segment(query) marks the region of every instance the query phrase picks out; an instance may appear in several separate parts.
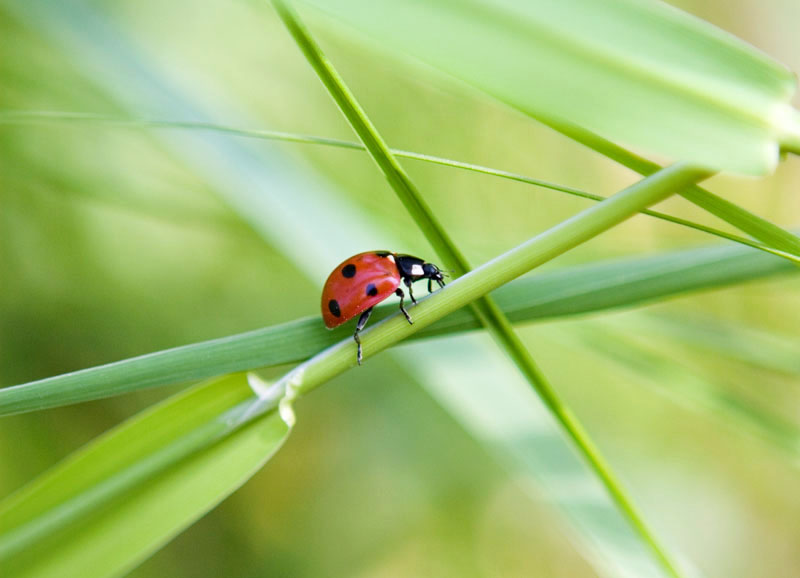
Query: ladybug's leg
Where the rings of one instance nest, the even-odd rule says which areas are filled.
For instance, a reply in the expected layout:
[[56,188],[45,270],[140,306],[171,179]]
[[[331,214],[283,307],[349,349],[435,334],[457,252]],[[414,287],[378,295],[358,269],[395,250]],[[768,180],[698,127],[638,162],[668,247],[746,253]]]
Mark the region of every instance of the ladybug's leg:
[[403,313],[409,323],[410,324],[414,324],[410,316],[406,310],[403,305],[404,296],[404,292],[400,288],[396,288],[395,294],[400,297],[400,309]]
[[416,306],[417,302],[413,295],[412,288],[412,283],[413,281],[409,278],[405,278],[403,283],[407,286],[410,298]]
[[372,308],[369,308],[362,313],[358,320],[354,334],[354,339],[357,344],[357,361],[358,365],[361,365],[362,359],[362,349],[361,342],[359,336],[359,332],[363,329],[367,322],[372,312]]
[[[429,278],[428,279],[428,290],[430,294],[432,291],[432,283],[433,279]],[[443,288],[445,285],[443,281],[439,279],[435,279],[440,288]]]

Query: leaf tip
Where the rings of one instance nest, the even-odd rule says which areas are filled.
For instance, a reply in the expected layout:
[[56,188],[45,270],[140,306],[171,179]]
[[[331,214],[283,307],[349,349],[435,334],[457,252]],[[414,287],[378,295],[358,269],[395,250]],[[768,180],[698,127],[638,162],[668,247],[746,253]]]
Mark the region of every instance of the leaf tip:
[[800,154],[800,111],[787,104],[779,109],[776,113],[775,124],[779,132],[779,139],[782,150],[796,154]]

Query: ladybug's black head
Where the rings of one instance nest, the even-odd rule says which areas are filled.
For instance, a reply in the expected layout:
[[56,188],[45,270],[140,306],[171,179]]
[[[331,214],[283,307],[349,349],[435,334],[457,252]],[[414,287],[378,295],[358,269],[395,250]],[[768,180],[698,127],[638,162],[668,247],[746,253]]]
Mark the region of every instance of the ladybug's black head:
[[444,287],[443,274],[435,264],[429,263],[425,263],[422,265],[423,271],[423,277],[437,282],[440,287]]

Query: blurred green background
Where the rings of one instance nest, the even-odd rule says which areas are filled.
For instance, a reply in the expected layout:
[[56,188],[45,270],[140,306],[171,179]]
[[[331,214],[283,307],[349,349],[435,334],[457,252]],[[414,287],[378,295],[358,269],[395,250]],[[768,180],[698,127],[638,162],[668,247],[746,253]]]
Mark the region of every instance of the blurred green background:
[[[11,385],[145,353],[317,314],[321,279],[344,257],[361,250],[388,248],[436,259],[370,160],[361,152],[170,131],[70,122],[0,126],[0,386]],[[282,450],[244,487],[130,575],[137,576],[595,576],[562,516],[544,495],[531,494],[445,412],[396,359],[382,354],[298,403],[298,426]],[[800,475],[797,453],[776,447],[669,391],[699,382],[798,427],[800,361],[778,359],[763,344],[771,339],[800,346],[800,280],[789,277],[683,298],[643,309],[522,327],[519,331],[542,367],[611,461],[659,534],[709,575],[791,577],[800,569]],[[101,113],[120,117],[200,120],[354,140],[353,135],[269,7],[261,2],[61,3],[0,1],[0,108]],[[637,177],[517,113],[409,61],[382,52],[305,11],[304,15],[366,111],[392,146],[509,170],[608,195]],[[480,264],[587,206],[587,202],[523,184],[407,161],[403,163],[471,263]],[[175,387],[0,420],[0,495],[5,496],[109,428],[174,391]],[[750,42],[795,70],[800,70],[799,6],[794,0],[709,2],[674,3]],[[701,234],[641,216],[551,263],[547,268],[717,242]],[[779,224],[796,227],[800,210],[800,162],[791,157],[767,180],[714,178],[708,188]],[[276,177],[270,184],[282,212],[265,221],[248,214],[247,196],[237,196],[253,176],[252,161]],[[242,167],[217,167],[204,143],[235,147]],[[685,217],[720,225],[678,198],[659,207]],[[338,249],[337,259],[317,252],[310,238]],[[410,346],[436,353],[450,338]],[[176,108],[174,94],[188,95],[194,107]],[[384,247],[390,238],[403,239],[404,246]]]

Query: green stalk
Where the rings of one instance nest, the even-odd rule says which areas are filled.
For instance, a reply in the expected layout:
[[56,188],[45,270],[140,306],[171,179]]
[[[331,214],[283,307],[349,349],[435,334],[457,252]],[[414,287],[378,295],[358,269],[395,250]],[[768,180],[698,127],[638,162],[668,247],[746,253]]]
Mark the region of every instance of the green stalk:
[[[305,56],[407,209],[446,265],[460,277],[470,270],[470,265],[433,214],[416,187],[397,161],[344,82],[290,5],[282,0],[272,0],[277,12]],[[633,526],[649,545],[666,570],[675,577],[679,576],[677,568],[657,541],[635,509],[608,465],[590,441],[577,420],[566,407],[544,376],[496,303],[486,295],[490,289],[468,300],[481,322],[500,343],[526,378],[533,386],[599,477],[620,509],[624,512]],[[589,221],[602,224],[602,211],[589,217]],[[694,172],[690,170],[678,170],[679,174]],[[664,195],[669,196],[675,189],[669,189]],[[590,235],[578,242],[586,241],[595,235]],[[298,385],[291,379],[292,388]],[[520,274],[536,265],[532,264]],[[602,227],[596,234],[608,227]],[[519,275],[513,275],[509,281]]]
[[278,14],[310,64],[385,177],[426,237],[442,259],[447,268],[454,270],[457,275],[463,275],[469,268],[466,259],[457,248],[433,214],[411,180],[391,153],[383,140],[338,73],[317,44],[291,7],[281,0],[273,0],[273,4]]
[[[485,294],[618,224],[644,208],[667,198],[674,192],[711,176],[709,171],[681,164],[664,169],[565,221],[449,284],[446,288],[421,301],[414,309],[415,322],[412,326],[397,314],[365,331],[362,338],[365,357],[371,356],[412,334]],[[674,577],[680,577],[677,567],[649,529],[616,477],[575,418],[550,388],[540,388],[539,393],[556,418],[595,471],[613,499],[648,545],[667,572]],[[353,366],[355,357],[355,345],[348,339],[324,351],[287,374],[279,383],[285,389],[287,402],[309,392]]]

